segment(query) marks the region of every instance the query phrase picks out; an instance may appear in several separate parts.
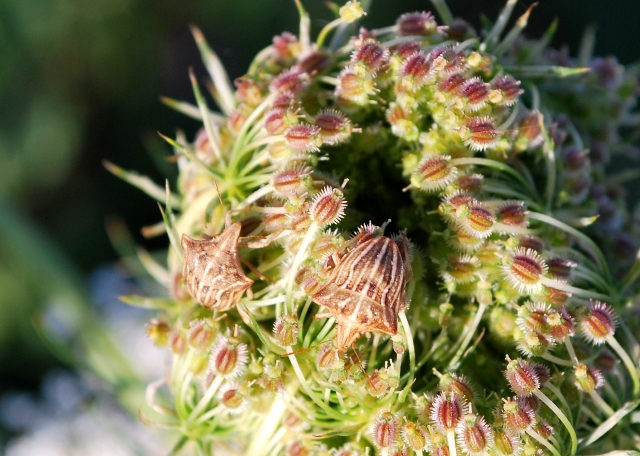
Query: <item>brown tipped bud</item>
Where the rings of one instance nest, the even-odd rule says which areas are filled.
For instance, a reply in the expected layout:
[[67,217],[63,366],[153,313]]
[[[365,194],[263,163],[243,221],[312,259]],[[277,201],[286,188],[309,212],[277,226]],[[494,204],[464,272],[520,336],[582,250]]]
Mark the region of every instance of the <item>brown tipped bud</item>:
[[249,106],[255,106],[259,105],[263,98],[261,91],[256,82],[246,77],[241,77],[234,80],[234,84],[237,88],[236,95],[238,102],[244,103]]
[[494,438],[492,430],[483,417],[472,413],[466,413],[457,425],[455,430],[458,444],[466,454],[475,455],[486,454],[487,450],[492,447]]
[[447,431],[451,431],[455,429],[462,415],[462,410],[463,404],[460,398],[454,395],[448,395],[444,393],[440,393],[434,400],[431,407],[431,411],[430,415],[431,419],[438,428]]
[[358,44],[352,54],[351,59],[351,63],[360,67],[365,74],[372,76],[381,68],[388,63],[389,56],[389,52],[387,48],[382,46],[379,42],[373,39],[367,39]]
[[286,144],[292,149],[299,152],[317,152],[322,144],[322,138],[320,135],[320,127],[307,124],[298,124],[290,127],[284,134]]
[[438,87],[441,90],[450,94],[456,94],[467,80],[466,77],[459,73],[455,73],[448,76],[439,82]]
[[504,106],[510,106],[516,103],[519,97],[524,91],[520,87],[520,81],[516,80],[511,75],[503,75],[495,78],[491,83],[491,88],[499,92],[500,96],[497,100],[491,100],[498,104]]
[[313,50],[301,56],[296,66],[304,73],[310,75],[314,75],[322,71],[328,67],[330,63],[330,60],[325,52],[316,50]]
[[438,27],[433,15],[429,12],[423,12],[406,13],[400,16],[398,20],[397,19],[398,32],[400,36],[409,36],[413,35],[428,36],[438,31]]
[[213,341],[216,335],[216,331],[207,320],[202,319],[198,320],[192,321],[187,335],[187,342],[193,347],[199,350],[207,350]]
[[526,235],[518,238],[518,247],[525,249],[530,249],[538,253],[542,253],[544,251],[545,247],[544,241],[540,238],[536,236],[530,235]]
[[219,391],[218,396],[220,403],[232,416],[243,412],[250,405],[246,398],[248,392],[247,387],[243,385],[241,386],[235,382],[231,381],[224,384]]
[[383,412],[378,414],[371,431],[373,444],[379,449],[384,449],[395,445],[399,435],[399,426],[397,420],[391,412]]
[[411,421],[406,421],[402,427],[401,433],[402,439],[404,442],[410,449],[419,454],[423,451],[427,449],[427,432],[423,427]]
[[399,374],[393,365],[389,367],[375,370],[369,377],[367,381],[367,392],[372,396],[378,398],[387,394],[390,390],[394,390],[399,384]]
[[288,93],[295,94],[305,89],[309,83],[307,74],[294,67],[283,71],[270,83],[270,90],[273,92]]
[[341,188],[332,188],[327,186],[319,193],[313,199],[309,212],[311,219],[322,225],[330,225],[338,222],[342,219],[347,204],[344,199],[344,195]]
[[528,212],[525,207],[523,202],[519,201],[506,201],[500,205],[496,212],[498,222],[509,227],[513,227],[526,228],[528,225],[527,214]]
[[580,327],[582,334],[586,340],[597,345],[604,343],[608,338],[613,336],[618,323],[617,317],[612,307],[600,301],[596,301],[591,303],[587,314],[580,320]]
[[540,388],[540,379],[533,365],[529,362],[520,358],[513,360],[509,360],[507,368],[504,372],[506,378],[510,385],[512,390],[517,394],[525,396],[531,395],[532,393]]
[[575,320],[567,311],[565,308],[561,308],[551,311],[547,316],[546,320],[549,330],[549,332],[555,340],[560,341],[564,340],[565,337],[574,335]]
[[599,370],[593,367],[587,367],[584,363],[580,363],[574,367],[573,377],[575,386],[580,390],[586,392],[592,392],[604,385],[604,376]]
[[549,272],[553,278],[564,280],[569,280],[571,276],[573,269],[577,267],[577,263],[570,260],[558,257],[556,257],[549,260],[548,261]]
[[402,43],[398,45],[395,49],[394,54],[404,60],[410,56],[421,51],[421,47],[419,43],[414,41],[409,41],[411,42]]
[[273,48],[275,52],[277,59],[282,60],[289,60],[295,57],[299,50],[299,45],[296,36],[288,32],[285,32],[280,35],[274,36],[273,39]]
[[236,339],[223,336],[219,336],[211,352],[209,362],[209,370],[215,374],[230,378],[234,378],[240,376],[245,372],[247,363],[247,345],[238,343]]
[[273,331],[276,342],[281,346],[284,347],[295,345],[297,341],[300,327],[297,315],[293,314],[288,315],[283,315],[277,318],[274,324]]
[[374,86],[371,80],[367,79],[364,75],[359,74],[351,68],[347,67],[338,75],[338,84],[336,88],[336,97],[340,100],[346,101],[358,105],[363,105],[367,103],[369,95],[374,92]]
[[511,456],[520,455],[522,450],[522,443],[519,437],[516,435],[500,431],[497,431],[494,436],[494,446],[498,456]]
[[171,331],[171,327],[163,320],[154,318],[149,321],[146,327],[147,335],[154,343],[155,345],[160,347],[165,346],[169,342]]
[[184,353],[186,346],[186,340],[184,336],[179,332],[175,331],[176,332],[172,332],[169,338],[169,346],[171,350],[175,354],[180,355]]
[[486,103],[490,92],[489,85],[482,81],[480,78],[474,77],[467,81],[460,87],[459,92],[460,95],[465,98],[468,104],[467,106],[471,111],[476,111],[483,107]]
[[333,370],[340,369],[344,368],[345,364],[340,352],[334,347],[332,343],[324,343],[319,349],[317,354],[315,358],[316,366],[321,370]]
[[267,112],[264,117],[264,124],[265,128],[270,135],[279,135],[284,133],[290,127],[298,123],[298,117],[293,110],[281,108],[273,108]]
[[472,202],[471,204],[462,209],[460,218],[459,219],[459,226],[463,231],[472,236],[482,239],[489,237],[493,231],[495,223],[495,217],[493,212],[479,202]]
[[575,172],[580,171],[590,166],[589,153],[589,149],[580,149],[574,146],[571,146],[566,149],[562,155],[564,163],[565,163],[568,170]]
[[287,168],[279,170],[273,173],[271,177],[271,183],[274,188],[275,193],[281,196],[299,195],[307,191],[306,182],[308,177],[312,172],[311,168],[304,166],[298,166],[291,168]]
[[345,141],[350,137],[352,130],[350,120],[340,111],[329,109],[327,109],[320,112],[315,119],[315,125],[320,128],[320,134],[325,144],[333,145],[341,143]]
[[407,91],[412,92],[416,91],[425,84],[426,80],[431,68],[428,58],[423,52],[418,52],[411,55],[404,60],[402,66],[400,73],[401,78],[398,92],[399,91]]
[[464,399],[468,403],[472,403],[475,399],[475,393],[473,388],[467,379],[467,378],[461,375],[453,374],[445,374],[440,377],[439,386],[442,392],[455,394],[455,395]]
[[531,249],[517,248],[505,262],[503,266],[503,273],[511,285],[522,293],[533,293],[538,292],[543,288],[542,279],[547,271],[547,265],[540,255]]
[[514,143],[514,147],[517,151],[530,150],[534,149],[542,144],[544,137],[542,129],[542,114],[538,111],[533,111],[524,119],[520,123],[518,127],[518,133]]
[[428,155],[422,159],[417,168],[411,176],[411,182],[413,186],[420,188],[428,192],[434,192],[442,190],[448,186],[455,178],[457,174],[457,168],[450,164],[451,157],[447,155]]
[[479,265],[477,258],[466,255],[455,255],[447,258],[446,262],[441,270],[441,274],[445,281],[456,284],[468,284],[477,280],[477,276],[476,276]]
[[535,413],[531,406],[529,405],[521,399],[508,399],[504,401],[502,415],[505,428],[508,430],[509,434],[520,434],[531,428],[535,423]]
[[491,120],[487,117],[471,117],[466,122],[466,133],[463,137],[465,144],[473,150],[482,151],[493,147],[498,143],[499,137],[499,132],[496,128]]

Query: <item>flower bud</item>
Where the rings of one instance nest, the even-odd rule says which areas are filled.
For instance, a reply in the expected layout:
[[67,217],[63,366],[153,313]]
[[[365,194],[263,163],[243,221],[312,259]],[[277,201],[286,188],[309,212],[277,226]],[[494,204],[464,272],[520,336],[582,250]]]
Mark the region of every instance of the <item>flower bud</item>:
[[503,267],[503,272],[510,284],[516,289],[522,293],[534,293],[542,290],[542,279],[547,271],[547,265],[540,255],[537,254],[534,250],[530,249],[516,248],[511,256],[507,258]]
[[193,347],[199,350],[207,350],[213,341],[216,335],[216,331],[207,320],[201,319],[199,320],[195,320],[191,322],[187,336],[188,343]]
[[484,82],[478,77],[473,77],[467,81],[460,87],[458,91],[461,96],[466,99],[468,110],[477,111],[483,107],[486,103],[490,92],[489,85]]
[[574,334],[575,321],[565,308],[561,308],[552,311],[547,315],[546,319],[550,334],[558,341],[563,341],[567,337],[573,336]]
[[340,111],[329,109],[327,109],[320,112],[315,119],[315,125],[320,128],[320,134],[325,144],[334,145],[341,143],[347,140],[352,132],[350,120]]
[[322,345],[318,351],[315,358],[315,363],[319,370],[331,370],[340,369],[344,368],[345,364],[339,351],[330,342]]
[[520,455],[522,450],[522,443],[517,435],[512,434],[501,431],[497,431],[494,436],[494,447],[497,452],[497,456],[511,456]]
[[273,92],[287,93],[295,94],[305,89],[309,83],[307,74],[302,72],[297,68],[293,67],[282,72],[270,83],[270,90]]
[[399,426],[397,420],[391,412],[382,412],[377,415],[376,419],[371,431],[373,443],[379,449],[389,448],[395,444],[398,438],[399,430]]
[[449,257],[441,270],[441,274],[445,281],[456,284],[468,284],[477,280],[477,272],[479,265],[477,258],[466,255],[457,255]]
[[245,372],[247,363],[247,348],[246,344],[240,343],[233,337],[219,336],[211,352],[209,362],[209,370],[214,373],[229,378],[235,378],[241,375]]
[[367,39],[358,44],[352,54],[351,59],[351,63],[362,69],[365,74],[371,77],[375,75],[375,73],[388,63],[389,56],[389,52],[387,48],[382,46],[377,40],[371,39]]
[[487,450],[493,445],[493,433],[490,427],[484,418],[473,413],[466,413],[459,422],[455,430],[458,444],[466,454],[475,455],[486,454]]
[[290,109],[280,108],[273,108],[267,112],[264,117],[264,124],[265,128],[270,135],[279,135],[284,133],[290,127],[298,123],[298,118],[294,111]]
[[330,225],[338,222],[342,219],[347,204],[341,188],[332,188],[327,186],[314,197],[309,210],[309,214],[314,221],[322,225]]
[[510,435],[523,433],[532,427],[535,423],[535,411],[525,402],[519,398],[517,399],[505,399],[502,410],[502,418],[504,422],[504,426]]
[[515,227],[524,228],[528,227],[527,212],[523,202],[519,201],[505,201],[500,205],[496,211],[496,214],[498,222],[509,227]]
[[363,105],[367,103],[369,95],[374,93],[375,89],[372,81],[361,75],[351,68],[347,67],[338,75],[338,84],[336,88],[336,96],[339,100],[349,102],[358,105]]
[[285,32],[280,35],[274,36],[273,39],[273,48],[276,54],[277,59],[282,60],[288,60],[292,59],[296,55],[299,50],[299,45],[296,36],[288,32]]
[[160,347],[164,346],[169,342],[171,331],[171,327],[163,320],[154,318],[149,321],[146,327],[147,335],[154,343],[155,345]]
[[467,80],[461,73],[455,73],[448,76],[439,82],[438,87],[441,90],[450,94],[456,94]]
[[421,426],[411,421],[405,421],[402,427],[401,432],[402,439],[404,442],[410,449],[419,454],[427,448],[427,434],[425,429]]
[[507,356],[508,362],[507,369],[504,371],[505,377],[509,383],[513,391],[517,394],[525,396],[531,395],[532,393],[540,388],[540,380],[532,363],[519,358],[515,360],[510,360]]
[[297,342],[299,330],[299,323],[297,315],[293,314],[288,315],[283,315],[278,317],[274,323],[273,331],[276,342],[281,346],[284,347],[295,345]]
[[319,127],[307,124],[297,124],[288,128],[284,135],[286,143],[293,150],[300,152],[317,152],[322,144],[322,138],[320,135],[321,128]]
[[517,129],[518,133],[514,143],[514,149],[517,151],[532,150],[541,145],[544,140],[544,137],[541,124],[542,120],[542,114],[538,111],[533,111],[524,119],[520,123]]
[[553,278],[563,280],[569,280],[571,276],[573,269],[577,267],[577,263],[560,257],[555,257],[547,261],[549,272]]
[[462,213],[458,223],[460,228],[469,235],[482,239],[489,237],[493,231],[496,220],[494,214],[486,207],[479,202],[475,201],[464,208],[460,211]]
[[573,377],[575,386],[580,390],[588,393],[594,391],[604,385],[604,376],[599,370],[594,367],[587,367],[584,363],[580,363],[574,367]]
[[274,188],[275,193],[280,196],[299,195],[307,191],[306,182],[307,178],[311,173],[311,168],[304,166],[296,166],[294,167],[281,169],[273,173],[271,177],[271,183]]
[[447,155],[435,155],[429,154],[422,159],[418,165],[417,169],[411,174],[411,182],[414,186],[422,189],[428,192],[434,192],[442,190],[448,186],[455,178],[457,174],[457,168],[450,164],[451,157]]
[[447,431],[454,430],[458,423],[462,415],[462,400],[453,394],[440,393],[434,400],[431,407],[431,419],[438,428]]
[[516,103],[519,97],[524,91],[520,87],[520,81],[516,80],[511,75],[503,75],[495,78],[490,84],[492,89],[499,92],[500,96],[498,99],[492,100],[497,104],[504,106],[510,106]]
[[398,92],[406,91],[411,92],[415,92],[425,84],[431,67],[427,56],[421,52],[417,52],[404,59],[400,73],[401,78],[399,82]]
[[246,386],[239,386],[236,382],[228,382],[221,387],[219,391],[218,396],[220,403],[229,414],[234,415],[244,412],[249,405],[246,396],[248,392]]
[[476,395],[473,388],[467,379],[467,378],[461,375],[447,373],[441,376],[439,380],[439,386],[442,392],[447,393],[454,394],[458,397],[462,398],[466,403],[473,403]]
[[298,69],[307,75],[314,75],[322,71],[328,67],[330,63],[330,60],[328,56],[324,51],[318,50],[312,50],[302,55],[301,54],[297,64]]
[[487,117],[472,117],[466,120],[466,131],[463,137],[464,143],[473,150],[482,151],[492,148],[498,143],[499,137],[499,132],[496,128],[491,120]]
[[428,36],[438,31],[437,24],[433,16],[430,12],[423,12],[406,13],[401,15],[397,21],[398,30],[399,36],[410,36],[415,35],[424,36]]
[[582,334],[586,340],[596,345],[604,343],[608,338],[613,336],[618,323],[617,317],[612,308],[608,305],[599,301],[591,302],[587,315],[583,316],[580,322],[580,327]]

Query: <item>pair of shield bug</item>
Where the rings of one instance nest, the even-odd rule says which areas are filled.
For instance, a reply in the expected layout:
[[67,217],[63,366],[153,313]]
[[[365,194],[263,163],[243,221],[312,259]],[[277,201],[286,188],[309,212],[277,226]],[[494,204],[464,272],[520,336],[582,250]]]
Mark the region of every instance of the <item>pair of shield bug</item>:
[[[406,238],[397,241],[382,235],[376,235],[362,231],[346,244],[351,250],[344,250],[332,256],[333,267],[329,270],[327,280],[311,296],[316,303],[327,308],[328,312],[317,314],[317,317],[334,317],[337,325],[336,346],[341,351],[347,350],[357,338],[366,333],[376,331],[391,335],[397,334],[398,315],[405,307],[405,286],[412,276]],[[254,281],[243,272],[238,251],[238,244],[242,226],[240,222],[231,223],[231,217],[227,213],[226,228],[218,235],[208,240],[194,240],[185,234],[182,238],[182,246],[184,254],[183,280],[190,294],[205,307],[221,311],[225,311],[237,305],[245,291],[249,290]]]

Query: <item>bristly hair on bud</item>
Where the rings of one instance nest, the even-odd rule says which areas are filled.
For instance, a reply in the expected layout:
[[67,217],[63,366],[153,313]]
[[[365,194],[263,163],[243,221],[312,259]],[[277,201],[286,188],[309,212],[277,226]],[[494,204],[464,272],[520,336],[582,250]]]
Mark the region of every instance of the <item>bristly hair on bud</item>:
[[303,124],[297,124],[288,128],[284,135],[286,144],[292,149],[299,152],[317,152],[322,144],[321,128],[315,125]]
[[493,90],[499,94],[499,96],[492,96],[491,101],[499,105],[506,106],[512,106],[517,102],[518,98],[524,91],[520,87],[520,81],[516,80],[510,75],[502,75],[497,77],[490,83]]
[[431,406],[430,418],[439,429],[446,431],[454,430],[462,416],[462,410],[465,404],[463,403],[462,399],[454,394],[440,393],[435,398]]
[[382,412],[377,415],[374,425],[371,430],[372,440],[377,449],[385,449],[394,446],[399,436],[399,425],[395,416],[389,412]]
[[366,14],[361,5],[359,1],[354,0],[350,0],[339,9],[339,14],[342,20],[343,20],[347,23],[351,23],[356,21]]
[[458,445],[463,449],[464,453],[470,456],[483,456],[487,454],[487,450],[493,446],[494,438],[493,432],[484,417],[476,415],[471,410],[463,416],[456,427],[455,431]]
[[484,82],[478,77],[473,77],[465,82],[459,89],[458,91],[461,96],[466,99],[468,109],[472,111],[478,111],[487,103],[490,92],[489,85]]
[[600,370],[594,367],[588,367],[583,363],[579,363],[574,368],[573,376],[574,384],[579,390],[589,393],[603,386],[605,381],[604,377]]
[[305,184],[307,178],[312,173],[311,167],[300,165],[292,167],[287,167],[274,172],[271,177],[271,183],[274,189],[274,192],[279,196],[284,196],[299,195],[309,190]]
[[234,381],[227,381],[220,389],[218,393],[218,398],[220,403],[224,408],[226,412],[232,415],[236,415],[241,413],[247,409],[250,405],[246,395],[248,392],[246,387],[240,385]]
[[414,92],[421,88],[425,84],[431,68],[428,57],[421,51],[419,51],[404,59],[400,73],[401,73],[401,78],[399,82],[399,92],[403,91]]
[[338,222],[343,218],[347,203],[344,199],[343,189],[347,182],[346,179],[341,188],[326,187],[314,197],[309,210],[309,214],[314,221],[322,225],[330,225]]
[[387,48],[382,46],[376,39],[366,39],[358,43],[351,56],[351,63],[355,66],[356,72],[359,67],[364,73],[370,77],[374,77],[376,73],[388,63],[389,56],[389,52]]
[[512,361],[507,355],[508,364],[504,374],[512,389],[517,395],[528,396],[540,388],[541,383],[537,372],[532,363],[521,358]]
[[491,235],[493,231],[496,219],[492,211],[485,205],[478,201],[474,201],[465,207],[459,209],[458,225],[460,229],[470,235],[481,239],[485,239]]
[[451,157],[447,155],[428,154],[419,162],[417,169],[411,174],[411,184],[416,187],[428,192],[435,192],[440,191],[447,187],[450,183],[454,181],[457,175],[457,168],[450,164]]
[[499,140],[500,132],[498,131],[489,117],[471,117],[466,122],[465,128],[462,137],[465,144],[466,145],[473,150],[482,151],[495,147]]
[[548,268],[546,263],[538,253],[531,249],[516,248],[513,252],[506,260],[502,268],[504,275],[513,287],[522,293],[535,293],[541,291],[543,287],[542,279],[546,273]]
[[464,254],[448,257],[446,261],[442,266],[440,274],[446,282],[457,284],[468,284],[476,281],[478,277],[477,274],[480,263],[477,258]]
[[618,323],[618,319],[612,307],[600,301],[595,301],[590,304],[587,314],[580,319],[580,329],[583,336],[586,340],[596,345],[604,344],[608,338],[613,336],[615,332]]
[[437,32],[439,28],[433,16],[430,12],[426,12],[415,12],[402,14],[397,21],[398,31],[400,36],[411,36],[415,35],[420,36],[429,36]]
[[295,314],[290,314],[288,315],[282,315],[278,317],[274,323],[273,331],[276,342],[281,346],[284,347],[295,345],[297,341],[300,327],[297,315]]
[[315,118],[315,125],[320,128],[320,134],[324,143],[324,144],[333,145],[339,144],[347,140],[350,136],[352,132],[351,122],[342,112],[332,109],[325,109],[318,114]]
[[209,359],[209,372],[228,378],[236,378],[240,376],[246,371],[247,363],[247,346],[243,343],[239,343],[235,337],[225,336],[220,335],[214,344]]

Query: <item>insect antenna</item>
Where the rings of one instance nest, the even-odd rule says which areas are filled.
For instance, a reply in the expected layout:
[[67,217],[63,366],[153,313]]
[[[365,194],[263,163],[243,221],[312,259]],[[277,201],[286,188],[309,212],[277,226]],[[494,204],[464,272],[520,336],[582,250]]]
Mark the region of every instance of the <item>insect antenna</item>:
[[335,335],[333,338],[323,341],[320,342],[311,346],[294,351],[293,352],[285,353],[280,356],[285,357],[286,357],[299,354],[299,353],[303,353],[326,343],[331,340],[335,339]]

